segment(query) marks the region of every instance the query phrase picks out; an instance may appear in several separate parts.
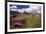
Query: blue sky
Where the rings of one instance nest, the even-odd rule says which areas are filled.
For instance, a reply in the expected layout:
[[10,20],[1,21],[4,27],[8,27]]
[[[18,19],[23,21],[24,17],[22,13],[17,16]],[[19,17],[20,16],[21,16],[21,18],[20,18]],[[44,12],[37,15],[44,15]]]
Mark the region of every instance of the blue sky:
[[18,9],[20,9],[29,8],[29,5],[16,5]]
[[29,5],[10,5],[12,6],[16,6],[18,10],[19,9],[29,8]]
[[11,5],[10,7],[12,11],[24,12],[25,10],[26,12],[29,11],[27,12],[31,11],[29,12],[33,11],[37,11],[37,12],[41,11],[41,6],[31,5]]

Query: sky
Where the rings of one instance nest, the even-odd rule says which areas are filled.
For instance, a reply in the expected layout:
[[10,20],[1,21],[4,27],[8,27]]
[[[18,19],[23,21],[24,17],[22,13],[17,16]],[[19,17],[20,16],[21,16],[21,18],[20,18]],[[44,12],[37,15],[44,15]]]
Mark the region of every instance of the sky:
[[25,11],[29,13],[33,11],[37,11],[39,14],[41,10],[41,6],[31,5],[10,5],[10,10],[13,11],[17,11],[23,13]]

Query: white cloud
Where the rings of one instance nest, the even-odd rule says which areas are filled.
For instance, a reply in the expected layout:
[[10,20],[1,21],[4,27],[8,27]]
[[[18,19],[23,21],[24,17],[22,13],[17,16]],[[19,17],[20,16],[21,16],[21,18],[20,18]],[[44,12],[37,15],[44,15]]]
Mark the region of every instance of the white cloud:
[[29,13],[31,13],[33,11],[37,11],[39,13],[41,12],[39,11],[41,7],[39,6],[37,6],[33,5],[32,7],[32,4],[29,8],[17,9],[16,8],[18,7],[14,6],[9,7],[11,8],[11,11],[17,11],[23,13],[25,11]]
[[17,6],[12,6],[9,8],[17,8]]

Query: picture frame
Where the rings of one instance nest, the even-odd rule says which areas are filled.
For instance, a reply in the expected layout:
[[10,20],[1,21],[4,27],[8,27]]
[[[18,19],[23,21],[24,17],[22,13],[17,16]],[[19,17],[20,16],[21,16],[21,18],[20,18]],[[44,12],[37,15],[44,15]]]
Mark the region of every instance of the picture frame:
[[[22,1],[5,1],[5,33],[18,33],[31,32],[41,32],[45,30],[45,6],[44,2],[34,2]],[[29,28],[25,29],[20,29],[22,28],[14,30],[14,27],[13,30],[8,28],[10,27],[8,20],[9,22],[9,16],[8,18],[9,12],[11,10],[11,11],[15,9],[12,9],[9,10],[9,6],[13,4],[18,5],[21,5],[23,7],[22,5],[37,5],[34,7],[39,6],[41,6],[41,9],[42,14],[40,15],[42,15],[42,19],[40,23],[42,22],[41,26],[42,24],[42,28],[40,29],[41,28],[32,29],[34,28],[30,29],[31,28],[27,29]],[[20,6],[19,7],[20,9]],[[16,10],[17,10],[17,9],[16,8]],[[29,13],[30,13],[30,12],[29,11]],[[40,17],[40,19],[41,19],[41,18]],[[37,25],[38,25],[38,24],[37,23]],[[39,7],[39,8],[40,8],[40,7]]]

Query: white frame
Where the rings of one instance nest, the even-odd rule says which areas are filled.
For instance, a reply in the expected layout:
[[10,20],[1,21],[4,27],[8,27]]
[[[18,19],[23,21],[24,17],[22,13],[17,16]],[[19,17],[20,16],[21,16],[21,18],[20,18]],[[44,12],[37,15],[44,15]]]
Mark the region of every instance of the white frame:
[[[24,31],[32,31],[39,30],[43,30],[43,4],[35,4],[29,3],[31,4],[27,3],[20,3],[12,2],[8,2],[7,5],[7,18],[8,16],[7,21],[7,32],[13,32]],[[27,5],[37,5],[41,6],[41,17],[42,15],[41,20],[41,28],[31,28],[19,29],[10,29],[10,22],[9,24],[10,20],[9,15],[10,17],[9,12],[10,14],[9,10],[10,11],[9,5],[11,4],[16,4]]]

